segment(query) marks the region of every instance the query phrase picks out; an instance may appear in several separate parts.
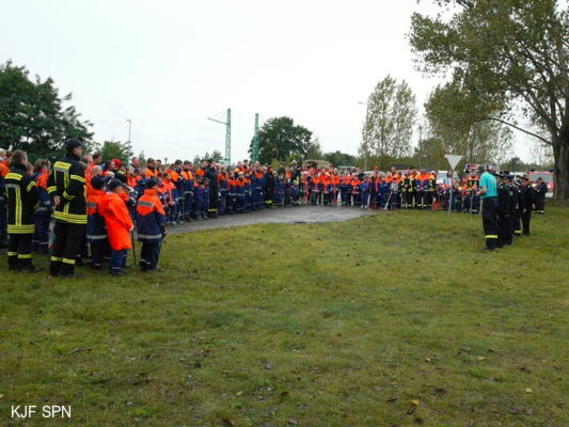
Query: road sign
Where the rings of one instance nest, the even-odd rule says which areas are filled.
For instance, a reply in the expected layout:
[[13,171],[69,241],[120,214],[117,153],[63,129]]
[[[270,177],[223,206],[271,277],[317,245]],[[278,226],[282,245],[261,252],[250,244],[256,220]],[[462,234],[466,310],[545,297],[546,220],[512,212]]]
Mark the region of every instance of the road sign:
[[445,157],[448,161],[450,165],[452,170],[454,171],[454,170],[462,158],[462,156],[458,155],[447,154]]

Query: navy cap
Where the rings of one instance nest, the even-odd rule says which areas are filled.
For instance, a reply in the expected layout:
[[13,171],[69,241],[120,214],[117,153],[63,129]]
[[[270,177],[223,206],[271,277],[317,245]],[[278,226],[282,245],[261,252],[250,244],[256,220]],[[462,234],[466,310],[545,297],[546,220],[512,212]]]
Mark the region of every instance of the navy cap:
[[98,190],[100,190],[105,184],[105,179],[101,176],[97,175],[91,179],[91,183],[92,187]]
[[113,190],[118,187],[122,185],[122,183],[120,180],[116,179],[113,179],[109,181],[107,185],[110,190]]

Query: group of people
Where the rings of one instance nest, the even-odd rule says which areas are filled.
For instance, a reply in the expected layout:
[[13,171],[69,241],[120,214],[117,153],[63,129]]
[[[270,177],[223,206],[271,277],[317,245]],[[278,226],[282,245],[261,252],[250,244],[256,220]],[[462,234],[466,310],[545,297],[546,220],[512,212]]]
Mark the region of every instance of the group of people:
[[[478,194],[481,198],[483,227],[487,246],[482,251],[490,251],[512,245],[515,236],[529,236],[532,211],[536,202],[537,190],[533,188],[527,176],[517,177],[506,171],[499,174],[494,173],[490,166],[480,166],[477,172],[480,178]],[[543,209],[538,211],[543,213]]]
[[[306,168],[282,165],[275,169],[245,160],[231,168],[206,160],[195,166],[189,161],[176,160],[172,165],[164,165],[158,160],[133,158],[128,165],[117,159],[104,162],[101,153],[83,156],[81,141],[71,139],[66,142],[66,156],[52,163],[41,158],[31,166],[24,151],[0,152],[0,241],[7,240],[8,265],[11,270],[36,271],[31,259],[32,250],[44,254],[51,252],[50,276],[74,276],[76,264],[88,261],[94,269],[101,269],[104,262],[108,261],[110,274],[123,275],[127,251],[132,248],[133,230],[142,244],[139,266],[144,272],[158,269],[160,251],[167,227],[190,221],[215,218],[219,215],[237,214],[278,206],[318,205],[380,209],[447,209],[462,212],[478,212],[485,198],[497,197],[495,217],[497,225],[488,227],[489,248],[511,244],[511,235],[529,233],[529,221],[532,204],[542,213],[547,185],[538,182],[534,191],[525,177],[518,185],[508,174],[496,189],[508,188],[507,193],[489,197],[481,187],[482,181],[475,171],[456,179],[450,174],[440,180],[435,171],[410,169],[402,171],[393,167],[387,173],[376,169],[368,173],[355,169],[346,170]],[[484,210],[486,216],[492,202],[488,201]]]

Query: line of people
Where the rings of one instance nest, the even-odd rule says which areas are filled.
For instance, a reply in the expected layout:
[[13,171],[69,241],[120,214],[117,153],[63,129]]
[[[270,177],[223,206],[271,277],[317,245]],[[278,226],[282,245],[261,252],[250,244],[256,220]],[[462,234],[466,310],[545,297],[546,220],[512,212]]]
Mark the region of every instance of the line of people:
[[[124,274],[126,251],[132,247],[131,230],[138,225],[138,237],[143,243],[139,266],[145,271],[156,269],[162,240],[169,225],[280,206],[312,205],[394,209],[449,209],[464,212],[478,212],[480,208],[479,176],[472,172],[455,181],[449,174],[441,180],[435,171],[410,169],[401,172],[392,167],[388,173],[376,169],[370,173],[354,170],[340,172],[334,169],[321,170],[282,166],[275,169],[245,160],[231,169],[208,160],[197,166],[188,161],[177,160],[169,167],[151,158],[143,164],[135,157],[128,166],[117,159],[104,163],[100,153],[82,157],[81,143],[75,139],[66,142],[67,155],[52,165],[46,160],[38,160],[33,167],[28,164],[24,152],[15,152],[10,156],[0,151],[0,169],[0,233],[26,236],[9,238],[10,268],[31,270],[31,250],[46,255],[51,247],[50,275],[73,276],[76,264],[89,260],[93,268],[100,269],[107,260],[112,274]],[[544,183],[532,193],[532,203],[542,209],[547,187]],[[29,186],[30,196],[27,187],[16,190],[16,186],[24,183]],[[10,181],[16,175],[20,177],[19,183]]]

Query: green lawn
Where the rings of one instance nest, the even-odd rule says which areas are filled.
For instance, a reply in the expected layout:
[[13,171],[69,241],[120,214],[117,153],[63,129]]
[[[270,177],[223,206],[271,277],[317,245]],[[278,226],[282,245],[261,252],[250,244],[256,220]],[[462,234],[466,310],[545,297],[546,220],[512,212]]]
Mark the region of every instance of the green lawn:
[[380,213],[348,222],[311,225],[261,225],[169,236],[163,252],[162,272],[148,275],[132,272],[127,278],[111,279],[105,274],[84,271],[89,278],[71,281],[46,279],[46,273],[27,276],[7,273],[4,261],[0,270],[0,424],[9,423],[10,404],[71,404],[73,424],[94,425],[341,425],[569,425],[569,209],[557,207],[533,219],[533,237],[516,239],[515,246],[490,255],[477,252],[483,245],[480,217],[428,212]]

